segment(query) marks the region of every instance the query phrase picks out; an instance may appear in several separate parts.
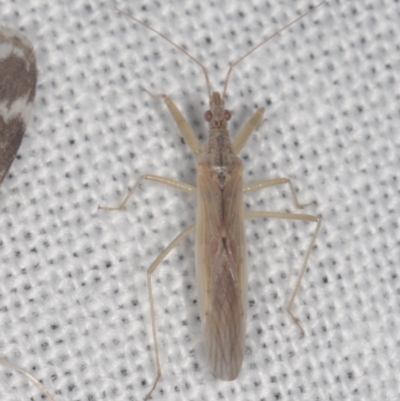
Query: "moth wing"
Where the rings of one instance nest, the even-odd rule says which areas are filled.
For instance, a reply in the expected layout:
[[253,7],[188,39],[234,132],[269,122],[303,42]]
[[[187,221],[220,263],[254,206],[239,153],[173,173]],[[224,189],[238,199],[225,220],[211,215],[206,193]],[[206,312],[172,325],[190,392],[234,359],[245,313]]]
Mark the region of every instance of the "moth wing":
[[0,185],[6,175],[16,155],[31,114],[36,90],[37,71],[35,56],[30,42],[23,36],[13,29],[0,27]]

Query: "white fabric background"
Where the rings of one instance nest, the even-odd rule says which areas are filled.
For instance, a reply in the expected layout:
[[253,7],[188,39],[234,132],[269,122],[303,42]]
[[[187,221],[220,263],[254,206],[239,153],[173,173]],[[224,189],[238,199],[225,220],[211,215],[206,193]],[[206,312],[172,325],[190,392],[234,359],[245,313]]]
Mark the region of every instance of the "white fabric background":
[[[284,310],[312,230],[313,224],[269,221],[247,221],[249,282],[249,308],[246,357],[238,380],[223,383],[212,376],[204,358],[196,301],[194,273],[194,237],[189,237],[170,254],[155,276],[155,298],[163,375],[152,399],[167,400],[398,400],[400,362],[399,203],[400,49],[400,3],[376,0],[360,2],[332,0],[249,57],[233,72],[226,105],[234,112],[231,127],[233,136],[257,107],[265,107],[268,120],[243,149],[246,182],[283,176],[292,178],[301,201],[317,200],[306,212],[323,216],[323,224],[294,308],[307,334],[303,339]],[[208,102],[201,69],[159,37],[114,11],[111,1],[77,0],[68,1],[19,0],[0,4],[1,24],[17,27],[34,43],[40,75],[33,117],[16,159],[0,190],[0,307],[0,354],[22,366],[41,379],[58,400],[141,400],[155,377],[145,269],[176,234],[195,219],[195,201],[188,195],[152,183],[145,183],[122,212],[97,211],[98,204],[116,205],[141,174],[151,172],[195,184],[195,161],[163,103],[141,92],[141,87],[170,94],[202,139],[207,133],[202,117]],[[245,53],[249,48],[305,10],[312,2],[287,0],[270,3],[256,0],[223,2],[170,0],[163,2],[125,0],[119,4],[188,49],[209,67],[212,83],[219,90],[229,64]],[[0,366],[0,400],[41,400],[38,390],[19,375]],[[295,211],[287,187],[246,194],[246,207],[255,210]]]

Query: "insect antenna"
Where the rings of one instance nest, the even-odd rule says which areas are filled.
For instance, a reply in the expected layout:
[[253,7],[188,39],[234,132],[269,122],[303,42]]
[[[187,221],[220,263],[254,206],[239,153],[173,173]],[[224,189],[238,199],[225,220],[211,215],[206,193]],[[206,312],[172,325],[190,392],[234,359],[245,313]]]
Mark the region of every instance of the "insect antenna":
[[183,48],[174,42],[162,33],[157,30],[153,28],[149,25],[142,21],[141,21],[130,14],[124,11],[117,6],[114,1],[114,6],[116,10],[138,23],[152,31],[157,34],[176,48],[181,51],[186,55],[193,61],[200,66],[204,74],[206,81],[207,88],[209,97],[211,100],[211,87],[209,78],[208,73],[206,67]]
[[232,71],[235,66],[236,66],[248,56],[262,46],[271,39],[279,34],[291,26],[322,5],[327,0],[324,0],[315,6],[314,6],[309,10],[293,20],[259,43],[259,44],[254,47],[247,52],[232,64],[229,68],[224,82],[224,86],[222,95],[222,99],[225,99],[228,82]]

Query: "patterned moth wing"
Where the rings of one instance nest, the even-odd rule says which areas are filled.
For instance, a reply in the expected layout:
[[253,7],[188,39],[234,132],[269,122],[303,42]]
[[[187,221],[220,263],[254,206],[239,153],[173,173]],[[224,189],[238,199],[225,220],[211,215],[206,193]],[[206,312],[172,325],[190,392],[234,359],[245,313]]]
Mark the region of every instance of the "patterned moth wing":
[[[7,173],[14,159],[19,147],[28,122],[31,114],[36,88],[37,72],[35,56],[30,42],[23,36],[13,29],[2,27],[0,25],[0,185]],[[27,371],[4,358],[0,356],[0,364],[7,366],[23,375],[37,386],[43,394],[47,396],[50,401],[56,401],[44,385]]]
[[0,185],[7,173],[16,155],[32,111],[36,88],[37,72],[35,56],[30,42],[23,36],[13,29],[0,27]]

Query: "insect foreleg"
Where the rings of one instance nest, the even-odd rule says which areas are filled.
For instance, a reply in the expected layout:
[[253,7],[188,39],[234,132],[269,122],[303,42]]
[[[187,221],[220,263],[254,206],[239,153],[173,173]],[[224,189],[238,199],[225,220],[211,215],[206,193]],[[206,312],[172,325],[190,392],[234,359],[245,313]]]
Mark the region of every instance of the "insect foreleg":
[[258,129],[262,122],[263,112],[264,114],[264,108],[262,108],[257,110],[245,124],[239,133],[233,141],[232,145],[235,153],[238,154],[244,146],[251,134],[255,129]]
[[196,156],[201,153],[201,146],[198,139],[190,126],[183,115],[178,108],[171,99],[170,97],[164,94],[154,94],[145,89],[144,89],[148,94],[155,98],[162,98],[164,101],[177,125],[179,130],[185,141]]

